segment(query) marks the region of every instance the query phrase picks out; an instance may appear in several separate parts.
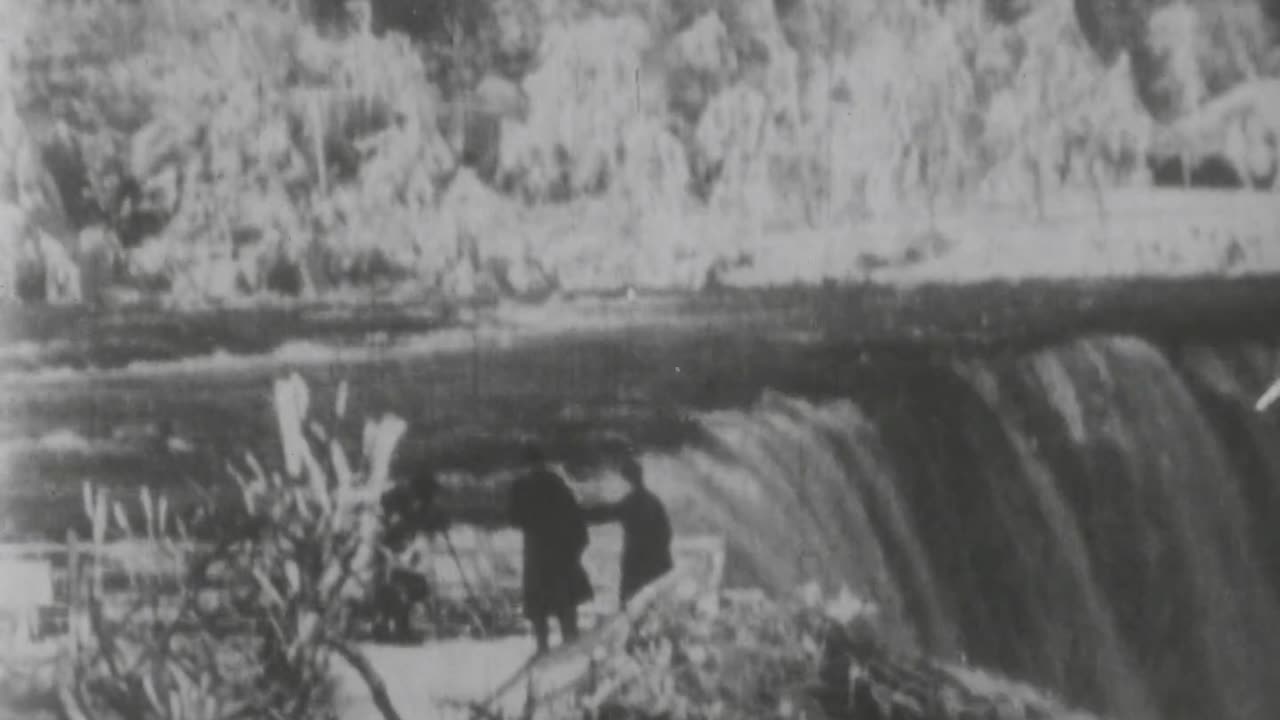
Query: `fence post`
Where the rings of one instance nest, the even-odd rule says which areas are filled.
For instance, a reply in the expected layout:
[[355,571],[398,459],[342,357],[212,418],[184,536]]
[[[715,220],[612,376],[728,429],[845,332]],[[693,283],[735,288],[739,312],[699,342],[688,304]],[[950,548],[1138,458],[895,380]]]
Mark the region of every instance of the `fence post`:
[[71,720],[87,720],[78,698],[80,642],[82,583],[80,543],[74,529],[69,528],[66,533],[67,578],[66,585],[68,652],[67,660],[59,671],[57,683],[57,696],[63,716]]
[[78,538],[75,530],[68,528],[66,535],[67,581],[67,630],[69,638],[69,649],[72,659],[78,655],[79,647],[79,621],[81,609],[80,597],[81,591],[81,579],[80,558]]
[[92,571],[92,593],[89,597],[94,602],[98,602],[104,595],[104,585],[102,561],[105,551],[105,533],[100,533],[95,535],[88,560]]

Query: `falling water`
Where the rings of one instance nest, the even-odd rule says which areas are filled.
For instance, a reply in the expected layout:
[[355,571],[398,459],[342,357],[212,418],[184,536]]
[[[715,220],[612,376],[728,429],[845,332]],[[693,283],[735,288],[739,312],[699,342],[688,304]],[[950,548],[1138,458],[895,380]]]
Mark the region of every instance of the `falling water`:
[[[926,356],[959,349],[919,341],[889,357],[791,340],[750,344],[731,334],[680,340],[664,333],[521,346],[477,360],[468,352],[353,359],[339,370],[319,362],[308,375],[321,388],[347,378],[369,407],[406,416],[421,436],[452,445],[475,430],[482,441],[533,431],[563,450],[593,433],[616,432],[650,448],[648,474],[684,532],[713,532],[725,538],[730,550],[726,581],[785,592],[816,578],[833,590],[842,582],[878,602],[896,639],[941,657],[967,660],[1055,690],[1070,701],[1121,720],[1269,720],[1280,713],[1280,453],[1280,411],[1256,413],[1252,403],[1280,371],[1280,345],[1245,345],[1274,303],[1227,316],[1212,345],[1163,345],[1122,336],[1082,337],[1032,351],[1006,349],[979,356]],[[26,532],[57,531],[78,514],[79,483],[86,479],[123,487],[144,478],[166,493],[209,478],[232,451],[271,436],[270,413],[260,394],[281,358],[213,358],[84,375],[64,369],[10,377],[0,407],[0,466],[13,525]],[[198,451],[175,452],[168,433],[151,424],[175,417]],[[460,465],[485,465],[465,446],[450,455]],[[921,317],[942,317],[955,302],[935,300]],[[885,301],[871,318],[900,318],[901,309]],[[1160,303],[1144,294],[1142,317]],[[686,428],[690,405],[701,428]]]
[[940,656],[967,659],[1052,688],[1072,701],[1121,719],[1258,719],[1280,717],[1280,602],[1280,426],[1250,407],[1277,367],[1276,355],[1264,349],[1160,349],[1136,338],[1084,338],[1033,353],[885,369],[836,399],[806,401],[769,391],[750,409],[705,414],[706,440],[675,453],[646,458],[654,486],[668,501],[679,526],[723,534],[730,549],[727,581],[785,591],[811,579],[847,584],[878,602],[905,640]]

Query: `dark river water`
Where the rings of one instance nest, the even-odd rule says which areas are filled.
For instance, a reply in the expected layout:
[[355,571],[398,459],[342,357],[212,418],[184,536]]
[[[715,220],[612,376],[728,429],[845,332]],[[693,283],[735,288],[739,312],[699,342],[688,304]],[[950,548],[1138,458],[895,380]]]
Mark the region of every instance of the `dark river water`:
[[480,475],[511,465],[519,439],[538,436],[553,455],[586,477],[620,440],[640,449],[652,482],[682,531],[719,533],[728,544],[727,581],[785,591],[813,578],[872,597],[922,650],[969,660],[1051,688],[1078,704],[1124,718],[1263,720],[1280,716],[1280,488],[1280,423],[1251,406],[1280,368],[1280,282],[1255,280],[888,289],[828,289],[615,302],[585,301],[559,308],[481,313],[474,328],[431,329],[456,318],[399,309],[370,314],[87,317],[70,312],[6,316],[9,340],[0,353],[0,437],[5,534],[59,536],[78,516],[83,481],[124,489],[145,483],[179,497],[225,484],[224,461],[248,449],[274,459],[270,380],[292,370],[309,380],[317,402],[327,402],[346,379],[356,413],[394,412],[410,421],[409,441],[441,468]]

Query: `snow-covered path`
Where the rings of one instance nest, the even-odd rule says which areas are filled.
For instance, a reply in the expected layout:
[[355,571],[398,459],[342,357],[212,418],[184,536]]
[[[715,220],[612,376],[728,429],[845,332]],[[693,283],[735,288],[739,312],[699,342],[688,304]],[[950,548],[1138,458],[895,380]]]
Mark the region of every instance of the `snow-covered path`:
[[[381,675],[394,705],[405,720],[417,718],[461,718],[467,715],[450,701],[476,701],[492,693],[500,684],[509,679],[532,654],[535,644],[530,636],[486,640],[465,639],[435,642],[421,646],[366,645],[361,649]],[[338,662],[339,694],[339,716],[347,720],[381,720],[381,716],[374,706],[363,683],[345,663]]]

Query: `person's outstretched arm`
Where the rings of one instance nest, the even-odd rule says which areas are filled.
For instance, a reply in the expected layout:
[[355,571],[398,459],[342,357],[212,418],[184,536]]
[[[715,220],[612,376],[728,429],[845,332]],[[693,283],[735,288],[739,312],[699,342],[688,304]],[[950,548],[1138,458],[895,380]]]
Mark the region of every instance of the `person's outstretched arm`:
[[524,504],[526,492],[524,492],[523,479],[517,479],[507,490],[507,494],[505,506],[505,515],[503,519],[506,523],[519,529],[524,529],[526,520]]
[[588,525],[606,524],[619,521],[621,514],[624,501],[616,501],[618,502],[604,503],[582,507],[582,513],[585,520]]

